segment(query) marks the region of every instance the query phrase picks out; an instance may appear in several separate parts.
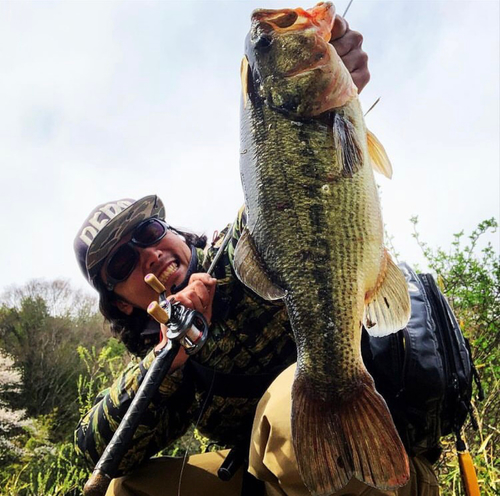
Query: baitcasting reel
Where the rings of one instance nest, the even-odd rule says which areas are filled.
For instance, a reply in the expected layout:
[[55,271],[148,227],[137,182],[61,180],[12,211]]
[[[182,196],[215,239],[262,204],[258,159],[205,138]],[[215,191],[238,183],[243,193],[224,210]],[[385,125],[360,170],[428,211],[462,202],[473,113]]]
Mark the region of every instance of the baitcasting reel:
[[165,288],[158,278],[152,274],[148,274],[145,278],[145,282],[159,294],[159,302],[153,301],[148,307],[147,311],[158,323],[166,325],[168,329],[167,336],[169,340],[177,341],[185,350],[188,355],[192,355],[198,352],[204,345],[208,336],[208,324],[204,316],[200,313],[196,311],[185,307],[178,302],[171,303],[166,297],[165,292]]

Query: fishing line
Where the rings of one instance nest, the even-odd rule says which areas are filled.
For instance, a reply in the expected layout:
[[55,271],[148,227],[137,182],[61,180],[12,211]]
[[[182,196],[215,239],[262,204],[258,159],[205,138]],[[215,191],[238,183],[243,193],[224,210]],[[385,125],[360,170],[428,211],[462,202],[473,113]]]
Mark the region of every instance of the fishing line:
[[377,99],[366,112],[364,115],[365,118],[366,116],[379,102],[381,98],[382,97],[378,97]]
[[346,8],[342,16],[344,19],[350,7],[354,0],[350,0],[349,3]]
[[[363,117],[367,117],[366,116],[379,102],[381,98],[382,97],[378,97],[377,99],[372,105],[366,112]],[[342,16],[344,19],[346,16],[346,15],[354,0],[350,0]]]
[[[213,377],[204,402],[201,408],[200,413],[194,427],[192,436],[185,451],[179,477],[178,492],[178,496],[181,496],[181,486],[183,474],[187,460],[188,454],[194,438],[194,432],[197,428],[206,409],[208,401],[210,398],[215,380],[215,367],[213,370]],[[211,263],[207,273],[211,275],[224,252],[232,236],[233,232],[234,224],[231,224],[228,229],[220,246]]]
[[184,454],[183,460],[179,477],[178,489],[177,496],[181,496],[181,486],[183,474],[187,461],[189,455],[189,451],[193,442],[195,435],[194,433],[198,426],[204,413],[214,385],[215,379],[215,369],[213,369],[213,374],[211,383],[209,389],[197,420],[194,426],[193,433],[189,441]]

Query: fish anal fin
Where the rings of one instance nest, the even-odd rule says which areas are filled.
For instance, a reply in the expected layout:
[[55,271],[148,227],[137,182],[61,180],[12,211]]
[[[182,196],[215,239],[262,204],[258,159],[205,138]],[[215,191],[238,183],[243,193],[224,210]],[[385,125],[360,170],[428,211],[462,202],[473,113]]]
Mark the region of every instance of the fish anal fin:
[[245,227],[236,247],[234,255],[234,267],[236,274],[242,283],[247,286],[264,299],[269,300],[275,300],[283,298],[285,294],[284,290],[272,283],[266,273],[264,264],[258,254],[251,236]]
[[334,145],[337,156],[337,160],[342,169],[342,175],[345,177],[352,177],[356,172],[360,170],[363,165],[363,155],[362,148],[359,142],[358,134],[353,124],[346,118],[340,114],[335,112],[333,115],[333,120],[332,124]]
[[367,143],[368,151],[373,169],[391,180],[393,172],[391,163],[383,146],[375,135],[371,131],[367,130]]
[[398,331],[404,328],[407,324],[410,318],[411,306],[407,283],[403,274],[386,251],[385,253],[386,261],[386,270],[380,275],[380,279],[377,285],[367,296],[364,317],[364,325],[369,334],[373,336],[384,336]]
[[407,482],[409,478],[409,462],[404,448],[393,422],[385,401],[375,390],[371,377],[365,371],[363,377],[355,382],[359,386],[348,395],[336,394],[325,398],[318,394],[314,394],[314,390],[300,375],[296,376],[292,392],[292,435],[299,472],[305,484],[314,496],[327,496],[341,490],[354,477],[368,485],[384,491],[394,490]]

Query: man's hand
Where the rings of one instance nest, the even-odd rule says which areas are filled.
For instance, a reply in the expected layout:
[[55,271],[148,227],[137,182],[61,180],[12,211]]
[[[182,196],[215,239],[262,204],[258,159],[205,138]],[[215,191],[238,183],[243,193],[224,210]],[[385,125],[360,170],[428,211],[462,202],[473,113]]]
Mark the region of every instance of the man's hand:
[[[186,307],[197,311],[202,314],[210,325],[212,314],[212,308],[217,280],[205,273],[196,273],[191,276],[188,284],[185,288],[174,295],[167,297],[171,302],[176,301]],[[183,366],[189,357],[182,346],[175,359],[169,372],[170,373]],[[161,325],[162,340],[155,348],[156,352],[160,350],[168,343],[167,332],[167,326]]]
[[333,46],[342,60],[344,64],[350,73],[354,83],[358,89],[359,94],[370,80],[370,75],[367,64],[368,60],[368,56],[362,49],[362,45],[363,39],[362,35],[358,32],[350,30],[347,22],[341,17],[337,15],[331,32],[331,38],[330,42]]
[[182,290],[167,298],[170,300],[174,299],[186,307],[197,311],[203,315],[210,325],[212,314],[212,306],[217,280],[213,278],[207,273],[195,273],[190,277],[188,285]]

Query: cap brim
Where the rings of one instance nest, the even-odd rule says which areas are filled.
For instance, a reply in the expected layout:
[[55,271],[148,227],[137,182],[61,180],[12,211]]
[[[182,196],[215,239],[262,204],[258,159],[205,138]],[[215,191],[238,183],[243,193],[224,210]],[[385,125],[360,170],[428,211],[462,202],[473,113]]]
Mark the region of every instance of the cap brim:
[[95,277],[99,270],[102,262],[111,252],[115,246],[122,238],[126,234],[142,221],[151,217],[165,218],[165,210],[162,201],[155,195],[150,195],[138,200],[118,214],[112,219],[101,229],[92,242],[88,250],[86,258],[86,265],[89,276],[91,280]]

